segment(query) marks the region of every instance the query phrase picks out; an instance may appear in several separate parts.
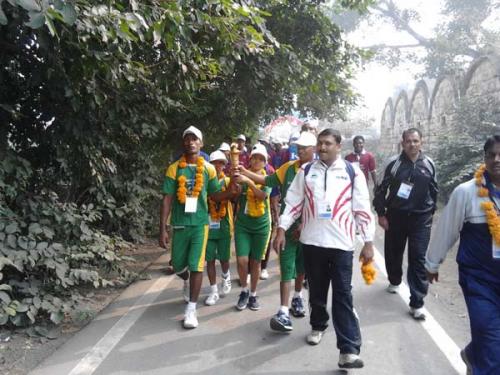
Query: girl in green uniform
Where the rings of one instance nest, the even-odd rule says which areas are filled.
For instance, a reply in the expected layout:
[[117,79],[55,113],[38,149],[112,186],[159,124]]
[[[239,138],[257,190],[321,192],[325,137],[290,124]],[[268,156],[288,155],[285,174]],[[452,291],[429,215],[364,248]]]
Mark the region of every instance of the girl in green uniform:
[[[247,306],[252,310],[259,310],[260,306],[257,299],[256,290],[260,274],[260,266],[269,242],[271,234],[271,221],[269,196],[271,189],[265,186],[257,185],[247,177],[241,175],[235,180],[243,186],[239,199],[239,207],[235,227],[235,239],[238,273],[242,289],[236,306],[238,310],[244,310]],[[264,167],[267,161],[267,151],[263,145],[259,144],[252,148],[250,162],[250,170],[265,175]],[[247,280],[249,265],[251,277],[249,291]]]
[[[229,200],[222,201],[218,203],[209,198],[208,200],[209,214],[209,234],[206,252],[207,272],[210,284],[210,293],[205,302],[206,305],[214,305],[219,299],[219,293],[223,296],[227,295],[231,289],[231,282],[229,266],[231,240],[233,229],[233,214],[232,205]],[[230,178],[225,176],[223,170],[227,162],[225,154],[221,151],[216,151],[210,154],[210,162],[216,169],[217,175],[222,191],[226,190],[230,182]],[[216,260],[219,260],[222,270],[222,278],[219,291],[216,281]]]

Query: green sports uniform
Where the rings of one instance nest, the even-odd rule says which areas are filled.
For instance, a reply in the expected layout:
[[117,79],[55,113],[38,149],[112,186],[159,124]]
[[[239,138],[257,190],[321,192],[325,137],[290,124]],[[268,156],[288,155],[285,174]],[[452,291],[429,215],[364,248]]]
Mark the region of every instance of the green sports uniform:
[[204,162],[203,179],[203,184],[202,189],[198,197],[196,211],[192,213],[185,213],[185,204],[181,204],[177,198],[178,180],[179,176],[185,176],[186,180],[187,196],[189,197],[194,186],[196,171],[196,165],[190,164],[185,168],[179,168],[179,161],[176,161],[167,168],[162,190],[164,194],[173,196],[170,221],[173,228],[172,249],[172,265],[176,273],[182,273],[187,269],[193,272],[202,272],[204,267],[206,246],[207,245],[209,230],[207,195],[220,191],[220,186],[216,174],[215,167],[207,162]]
[[248,187],[245,185],[239,198],[239,206],[235,228],[235,243],[237,256],[249,257],[258,261],[264,259],[271,235],[271,224],[270,203],[269,196],[272,188],[263,186],[261,189],[266,192],[267,196],[265,200],[265,211],[263,215],[259,217],[252,217],[247,214],[247,193]]
[[[279,253],[281,281],[289,281],[295,278],[299,274],[305,273],[304,262],[302,247],[301,243],[293,238],[292,234],[298,226],[298,224],[294,224],[290,229],[285,232],[285,249]],[[281,210],[280,215],[284,210],[285,206],[284,201],[288,190],[296,174],[300,167],[300,162],[296,160],[294,161],[290,161],[284,164],[272,175],[265,177],[265,185],[272,188],[273,187],[280,186],[281,198]]]
[[[230,252],[231,240],[233,229],[233,211],[231,202],[224,203],[227,205],[226,210],[226,216],[217,223],[213,223],[209,217],[210,225],[209,236],[206,251],[206,261],[212,261],[216,259],[220,261],[230,261]],[[230,181],[230,177],[225,177],[219,180],[221,187],[227,187]]]

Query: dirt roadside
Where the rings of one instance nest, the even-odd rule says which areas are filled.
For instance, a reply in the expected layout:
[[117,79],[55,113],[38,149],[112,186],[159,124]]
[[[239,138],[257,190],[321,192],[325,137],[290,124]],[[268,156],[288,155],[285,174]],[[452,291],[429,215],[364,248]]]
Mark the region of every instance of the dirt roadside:
[[[54,352],[77,332],[83,328],[102,310],[123,292],[128,285],[118,287],[111,287],[100,289],[86,289],[82,291],[85,308],[79,317],[78,321],[63,324],[54,330],[54,340],[43,337],[30,337],[24,329],[15,331],[0,329],[0,374],[7,375],[25,375]],[[165,252],[152,242],[133,247],[126,255],[135,258],[135,262],[128,263],[126,267],[130,271],[138,273],[140,279],[148,278],[147,267]]]

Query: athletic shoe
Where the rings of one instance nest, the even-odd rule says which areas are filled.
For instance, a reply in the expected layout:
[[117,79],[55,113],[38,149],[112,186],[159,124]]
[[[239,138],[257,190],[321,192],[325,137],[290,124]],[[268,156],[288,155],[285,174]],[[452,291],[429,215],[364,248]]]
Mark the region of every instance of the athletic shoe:
[[214,305],[219,299],[219,294],[217,293],[210,293],[208,297],[207,297],[205,301],[205,305],[210,306]]
[[416,320],[425,320],[426,318],[423,308],[416,308],[410,307],[410,315]]
[[289,332],[293,330],[292,323],[289,316],[286,313],[281,310],[279,310],[277,314],[272,317],[270,321],[270,328],[275,331],[284,332]]
[[250,296],[248,302],[248,306],[251,310],[255,311],[260,310],[261,307],[257,299],[257,296]]
[[349,369],[354,368],[361,368],[365,365],[359,355],[355,354],[347,353],[345,354],[340,354],[338,364],[339,368],[345,368]]
[[293,316],[296,317],[304,317],[306,313],[304,306],[303,298],[301,297],[293,297],[291,303],[291,307],[290,311]]
[[261,270],[260,279],[263,280],[267,280],[269,278],[269,274],[267,270],[268,269],[263,269]]
[[190,291],[189,282],[184,282],[183,289],[183,297],[185,302],[188,303],[190,300]]
[[312,330],[311,332],[306,338],[307,343],[311,345],[318,345],[320,342],[324,334],[324,331]]
[[393,294],[394,294],[398,293],[399,289],[399,285],[397,285],[389,284],[387,288],[386,289],[387,292]]
[[224,296],[229,294],[231,290],[232,286],[232,282],[230,278],[230,277],[225,278],[223,277],[221,282],[220,285],[220,290],[222,291],[221,296]]
[[185,329],[192,329],[197,327],[198,325],[197,315],[196,310],[187,310],[186,308],[183,325]]
[[465,349],[462,349],[460,352],[461,357],[466,366],[466,375],[472,375],[472,367],[470,362],[467,356]]
[[247,307],[249,300],[249,291],[242,291],[239,296],[239,298],[236,307],[240,311],[245,309]]

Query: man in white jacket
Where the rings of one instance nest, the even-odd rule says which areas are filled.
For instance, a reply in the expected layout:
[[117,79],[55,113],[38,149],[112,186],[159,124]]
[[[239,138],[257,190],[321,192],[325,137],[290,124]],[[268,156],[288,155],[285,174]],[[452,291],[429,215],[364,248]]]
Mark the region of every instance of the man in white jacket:
[[337,346],[340,351],[338,365],[342,368],[361,368],[364,364],[360,357],[361,337],[358,319],[353,308],[351,287],[354,243],[356,232],[360,234],[364,242],[360,257],[365,264],[373,258],[373,239],[375,228],[373,216],[371,212],[369,194],[364,175],[359,169],[341,158],[341,134],[333,129],[325,129],[318,136],[317,150],[320,159],[309,164],[299,170],[288,191],[285,201],[286,207],[280,218],[279,226],[274,244],[276,251],[282,251],[285,243],[285,232],[300,216],[303,224],[300,241],[303,245],[305,268],[309,283],[309,302],[311,309],[310,323],[313,329],[306,339],[311,346],[319,343],[328,325],[327,299],[330,283],[332,286],[332,319],[337,337]]

